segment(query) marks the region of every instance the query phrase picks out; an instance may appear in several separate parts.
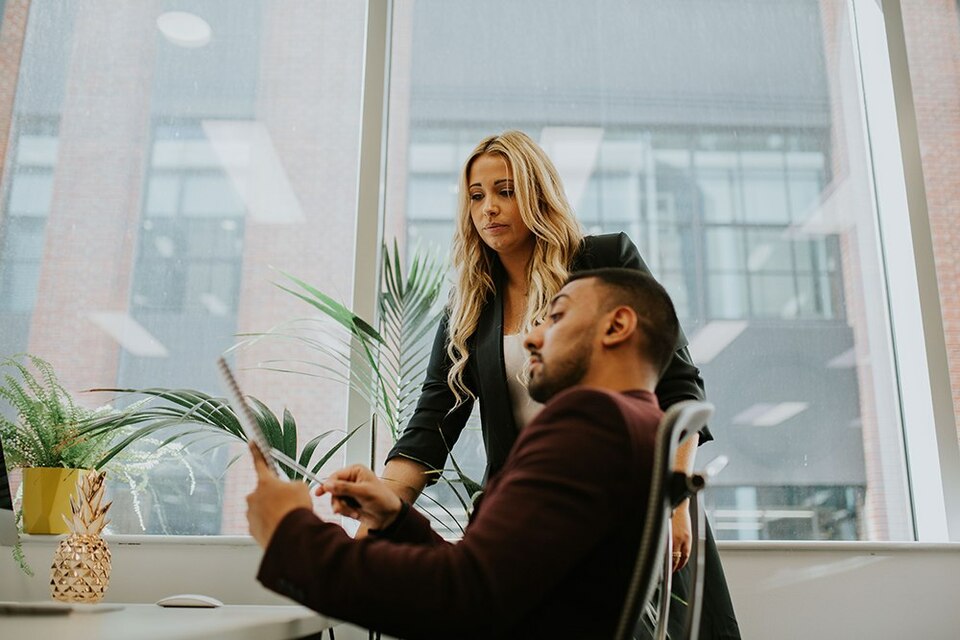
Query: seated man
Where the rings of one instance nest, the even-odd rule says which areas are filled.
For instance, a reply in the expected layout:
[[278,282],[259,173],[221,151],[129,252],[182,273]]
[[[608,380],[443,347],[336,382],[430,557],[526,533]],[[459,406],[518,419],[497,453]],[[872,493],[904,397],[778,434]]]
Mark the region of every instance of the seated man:
[[266,549],[257,579],[267,586],[327,615],[400,637],[469,638],[612,637],[618,621],[638,548],[648,494],[656,428],[662,416],[653,391],[677,341],[678,323],[669,295],[653,279],[634,270],[604,269],[574,274],[552,302],[547,319],[524,338],[529,355],[529,394],[547,406],[521,433],[502,471],[489,481],[460,543],[449,544],[431,531],[427,518],[408,506],[368,469],[355,465],[334,474],[316,493],[331,493],[334,511],[356,518],[371,528],[370,537],[354,541],[338,526],[315,517],[306,485],[279,481],[257,458],[258,486],[248,498],[250,533]]

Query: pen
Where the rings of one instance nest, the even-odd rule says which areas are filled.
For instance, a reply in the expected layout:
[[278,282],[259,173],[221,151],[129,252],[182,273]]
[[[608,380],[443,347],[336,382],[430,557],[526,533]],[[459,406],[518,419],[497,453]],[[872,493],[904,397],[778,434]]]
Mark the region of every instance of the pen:
[[292,468],[311,481],[311,484],[320,485],[325,481],[279,450],[275,448],[270,448],[270,455],[277,461]]
[[[300,473],[315,485],[322,485],[324,480],[319,477],[279,450],[275,448],[270,448],[270,454],[275,460],[292,468]],[[340,495],[342,496],[334,496],[358,511],[361,507],[360,503],[353,497]]]

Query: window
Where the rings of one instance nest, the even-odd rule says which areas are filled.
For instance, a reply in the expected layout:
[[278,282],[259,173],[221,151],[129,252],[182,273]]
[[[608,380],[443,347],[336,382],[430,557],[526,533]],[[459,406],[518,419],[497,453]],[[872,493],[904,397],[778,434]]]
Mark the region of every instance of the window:
[[0,347],[6,355],[26,350],[31,312],[34,306],[36,291],[42,265],[46,224],[52,197],[52,171],[57,152],[56,122],[27,121],[15,128],[16,136],[11,153],[13,160],[9,175],[9,186],[6,192],[6,215],[0,219],[0,254],[3,258],[3,269],[0,273],[0,316],[6,329],[0,336]]
[[[309,307],[274,286],[278,268],[349,301],[352,282],[364,2],[310,2],[308,8],[267,1],[238,4],[228,0],[124,6],[105,21],[96,7],[46,0],[6,6],[11,10],[29,4],[22,58],[13,78],[17,88],[11,142],[6,155],[0,233],[0,345],[5,355],[27,350],[51,361],[64,383],[86,405],[132,400],[80,393],[92,387],[180,387],[221,394],[214,359],[238,340],[235,334],[266,331],[285,321],[311,315]],[[246,532],[244,496],[254,481],[245,455],[229,468],[228,463],[243,450],[194,448],[158,459],[133,497],[121,481],[110,483],[117,504],[111,512],[113,533],[224,534]],[[301,443],[325,430],[346,428],[346,396],[338,383],[259,369],[259,362],[298,355],[290,345],[274,340],[235,353],[243,386],[278,414],[288,407],[299,422]],[[0,89],[0,102],[14,97]],[[343,466],[342,454],[329,465]]]
[[[470,36],[479,11],[474,4],[427,1],[395,6],[391,134],[407,153],[394,152],[393,179],[410,184],[404,200],[387,200],[388,214],[412,244],[428,240],[444,246],[452,233],[458,170],[479,138],[505,128],[521,128],[538,140],[556,162],[582,226],[590,233],[627,231],[656,275],[671,292],[717,413],[712,425],[717,441],[700,449],[701,463],[723,452],[731,462],[705,498],[720,539],[903,540],[913,537],[894,381],[888,344],[870,333],[865,316],[888,317],[883,299],[863,295],[864,274],[883,270],[877,254],[859,252],[858,245],[877,235],[877,214],[869,200],[849,196],[871,192],[870,177],[846,167],[869,164],[862,141],[848,129],[863,126],[863,107],[857,97],[856,40],[847,3],[788,2],[762,6],[750,2],[618,3],[486,3],[484,13],[511,16],[485,35],[483,48]],[[453,450],[459,464],[483,469],[476,418],[464,443]]]
[[[396,235],[403,247],[450,245],[460,165],[481,136],[507,128],[524,129],[542,144],[557,164],[580,221],[587,233],[627,232],[674,300],[717,413],[712,426],[718,441],[699,450],[701,463],[721,453],[731,461],[705,498],[719,538],[746,540],[910,540],[928,530],[920,517],[933,494],[925,477],[939,473],[932,418],[913,406],[945,401],[930,391],[929,376],[949,375],[955,414],[960,412],[960,331],[955,324],[957,219],[955,62],[960,51],[957,3],[918,2],[903,8],[932,238],[932,255],[913,255],[903,193],[893,93],[885,79],[887,45],[876,2],[637,1],[393,2],[388,123],[361,120],[366,1],[326,0],[295,7],[276,0],[132,3],[115,10],[108,25],[92,7],[54,0],[1,4],[3,51],[21,52],[0,69],[0,176],[0,356],[27,350],[52,361],[67,386],[87,405],[130,400],[78,393],[92,387],[184,387],[219,392],[212,359],[243,335],[311,314],[308,307],[272,285],[280,268],[349,303],[373,243],[357,230],[373,214],[356,212],[361,138],[373,128],[386,139],[384,240]],[[252,482],[245,460],[229,465],[236,451],[196,449],[158,461],[134,495],[115,484],[115,533],[243,533],[243,497]],[[303,359],[303,351],[281,341],[265,341],[235,353],[245,388],[278,412],[289,406],[301,426],[301,438],[347,424],[353,409],[341,384],[320,378],[267,371],[273,361]],[[904,345],[921,331],[915,263],[936,267],[949,372],[934,373]],[[468,475],[479,477],[485,464],[476,419],[453,453]],[[381,463],[390,439],[381,434],[372,457]],[[452,496],[439,493],[442,507],[457,510]]]

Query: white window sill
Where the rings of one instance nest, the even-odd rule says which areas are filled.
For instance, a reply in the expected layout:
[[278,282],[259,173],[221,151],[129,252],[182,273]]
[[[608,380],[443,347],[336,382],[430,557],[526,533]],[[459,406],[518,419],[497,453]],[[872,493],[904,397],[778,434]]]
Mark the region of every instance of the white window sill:
[[[731,541],[718,541],[717,545],[721,552],[837,552],[860,553],[911,552],[960,552],[960,543],[931,543],[908,541],[885,542],[863,541]],[[174,535],[132,535],[108,534],[103,537],[110,545],[125,546],[193,546],[248,547],[258,546],[256,542],[250,535],[210,535],[206,536]],[[29,546],[57,545],[64,535],[33,535],[25,534],[21,536],[22,544]]]
[[[126,546],[157,545],[226,546],[257,546],[256,541],[249,535],[211,535],[207,536],[175,535],[141,535],[107,534],[102,537],[111,545]],[[41,535],[35,534],[21,534],[21,542],[26,546],[55,545],[68,534]]]

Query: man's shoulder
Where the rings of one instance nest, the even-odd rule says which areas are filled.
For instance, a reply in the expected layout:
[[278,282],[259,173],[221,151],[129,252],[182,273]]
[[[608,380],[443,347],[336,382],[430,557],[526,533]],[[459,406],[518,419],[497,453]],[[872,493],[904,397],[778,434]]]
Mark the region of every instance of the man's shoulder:
[[546,407],[563,407],[568,405],[577,406],[582,406],[583,403],[616,404],[620,393],[595,387],[577,385],[566,389],[558,393],[548,401]]
[[647,442],[653,437],[662,415],[652,395],[625,393],[577,385],[555,395],[527,427],[521,432],[514,455],[528,455],[535,452],[549,451],[559,455],[574,454],[578,459],[609,456],[616,450],[629,457],[637,449],[629,443]]
[[550,400],[538,416],[542,421],[553,422],[559,420],[580,419],[594,423],[602,418],[630,420],[638,413],[649,415],[649,419],[658,420],[661,413],[655,401],[651,401],[652,395],[642,396],[588,386],[574,386],[559,393]]

